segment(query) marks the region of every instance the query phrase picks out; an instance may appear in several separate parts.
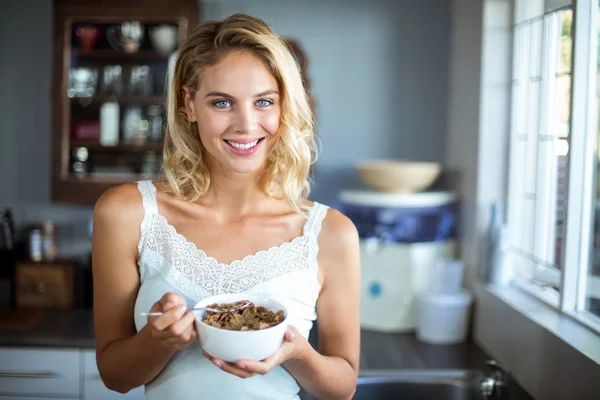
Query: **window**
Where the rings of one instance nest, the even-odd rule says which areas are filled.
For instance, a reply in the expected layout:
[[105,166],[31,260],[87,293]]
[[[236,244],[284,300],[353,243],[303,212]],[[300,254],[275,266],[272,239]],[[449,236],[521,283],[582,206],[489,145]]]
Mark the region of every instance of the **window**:
[[600,169],[600,149],[598,145],[598,91],[596,87],[598,68],[598,0],[515,0],[513,32],[513,70],[507,218],[510,247],[518,285],[543,298],[567,313],[600,330],[600,295],[600,180],[595,175]]
[[590,261],[584,265],[586,267],[582,272],[582,280],[580,289],[584,292],[578,300],[577,308],[586,310],[596,316],[600,316],[600,178],[598,174],[600,171],[600,133],[598,121],[600,117],[600,67],[600,51],[598,51],[600,31],[600,12],[590,21],[593,32],[591,37],[589,46],[596,48],[595,60],[592,61],[591,73],[595,75],[595,89],[592,95],[592,100],[595,100],[595,105],[592,101],[591,107],[595,108],[596,113],[589,113],[587,121],[589,127],[589,131],[595,135],[595,153],[592,157],[592,176],[590,182],[592,201],[590,216],[592,220],[591,225],[592,233],[587,244],[590,254]]

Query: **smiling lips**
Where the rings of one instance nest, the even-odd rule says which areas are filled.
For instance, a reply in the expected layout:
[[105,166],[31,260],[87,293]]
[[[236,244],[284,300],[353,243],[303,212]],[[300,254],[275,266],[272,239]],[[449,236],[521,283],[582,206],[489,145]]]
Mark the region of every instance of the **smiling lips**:
[[262,143],[264,138],[265,137],[257,139],[251,140],[235,140],[237,141],[229,140],[224,140],[228,145],[229,149],[236,154],[241,155],[250,155],[254,153],[259,147],[260,143]]

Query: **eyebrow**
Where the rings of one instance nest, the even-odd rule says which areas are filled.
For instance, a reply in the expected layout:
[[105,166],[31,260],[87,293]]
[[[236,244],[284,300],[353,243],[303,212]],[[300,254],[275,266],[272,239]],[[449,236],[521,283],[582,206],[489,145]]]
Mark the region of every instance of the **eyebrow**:
[[[205,98],[214,97],[223,97],[232,99],[236,99],[235,98],[234,96],[224,92],[214,91],[207,94]],[[270,89],[255,95],[255,97],[261,97],[269,95],[273,95],[273,94],[277,95],[279,94],[278,90]]]

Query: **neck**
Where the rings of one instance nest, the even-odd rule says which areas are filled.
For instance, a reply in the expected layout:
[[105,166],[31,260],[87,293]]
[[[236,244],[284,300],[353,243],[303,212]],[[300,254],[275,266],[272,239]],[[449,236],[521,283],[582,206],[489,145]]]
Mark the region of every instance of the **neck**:
[[259,185],[261,173],[260,171],[248,174],[243,174],[229,171],[211,170],[211,181],[209,189],[203,197],[203,202],[220,210],[225,218],[238,218],[249,213],[269,207],[264,200],[272,200],[268,195],[263,192]]

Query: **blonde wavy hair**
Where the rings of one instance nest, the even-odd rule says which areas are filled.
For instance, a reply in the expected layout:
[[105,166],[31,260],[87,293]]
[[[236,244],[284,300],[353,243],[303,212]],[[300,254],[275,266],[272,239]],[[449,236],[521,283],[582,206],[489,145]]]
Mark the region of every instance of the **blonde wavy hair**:
[[277,143],[268,156],[260,180],[260,187],[268,195],[286,200],[294,210],[301,212],[306,209],[301,202],[310,194],[309,175],[311,164],[316,160],[316,146],[314,134],[314,119],[307,93],[302,81],[300,70],[290,50],[265,22],[245,14],[235,14],[222,21],[208,21],[197,27],[181,46],[168,84],[167,101],[167,122],[163,153],[164,161],[163,171],[168,183],[166,190],[177,197],[196,202],[210,187],[210,174],[196,124],[188,122],[182,86],[186,86],[193,98],[201,83],[204,69],[216,64],[232,51],[248,51],[260,58],[278,83],[281,102],[281,117]]

